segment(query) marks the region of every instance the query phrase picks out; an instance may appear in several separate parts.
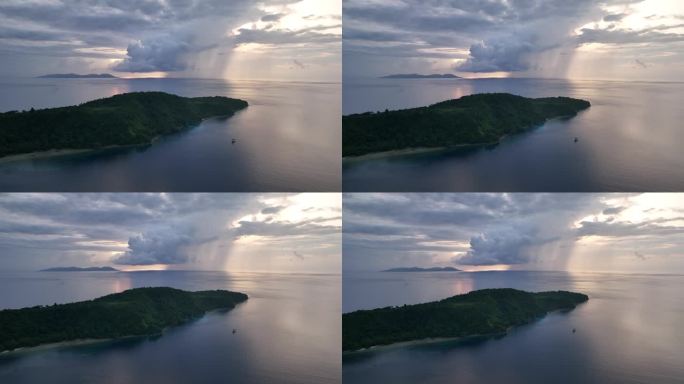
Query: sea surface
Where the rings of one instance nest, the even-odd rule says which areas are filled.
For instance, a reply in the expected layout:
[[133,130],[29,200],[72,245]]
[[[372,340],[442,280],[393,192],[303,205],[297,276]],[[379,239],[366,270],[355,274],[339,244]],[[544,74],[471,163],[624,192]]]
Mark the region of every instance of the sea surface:
[[433,301],[479,289],[510,287],[529,291],[568,290],[588,294],[589,301],[566,313],[555,312],[533,323],[515,328],[503,337],[440,342],[383,348],[375,351],[344,354],[343,381],[347,383],[512,383],[684,383],[684,294],[684,275],[606,274],[602,273],[518,272],[438,273],[345,273],[343,279],[343,312],[381,307]]
[[419,107],[476,93],[505,92],[530,97],[565,96],[589,100],[593,107],[568,120],[553,120],[535,130],[506,138],[497,146],[449,150],[423,154],[362,161],[343,161],[343,189],[349,191],[498,191],[502,192],[525,191],[597,192],[612,191],[684,191],[684,109],[680,106],[684,98],[684,83],[549,80],[545,79],[458,79],[454,80],[436,79],[352,79],[344,79],[343,94],[343,114]]
[[175,135],[165,137],[150,146],[109,150],[13,162],[0,161],[0,191],[226,191],[334,191],[340,189],[341,156],[340,143],[340,84],[328,83],[205,80],[201,79],[28,79],[0,79],[0,112],[73,105],[126,92],[145,91],[162,91],[188,97],[221,95],[249,101],[249,107],[228,119],[207,119],[197,127]]
[[341,379],[340,275],[326,275],[163,271],[122,273],[96,272],[0,272],[0,309],[86,300],[135,287],[168,286],[188,290],[225,289],[246,293],[250,298],[227,313],[212,313],[194,322],[170,329],[160,336],[5,354],[0,354],[0,383],[96,383],[109,384],[240,383],[339,383]]

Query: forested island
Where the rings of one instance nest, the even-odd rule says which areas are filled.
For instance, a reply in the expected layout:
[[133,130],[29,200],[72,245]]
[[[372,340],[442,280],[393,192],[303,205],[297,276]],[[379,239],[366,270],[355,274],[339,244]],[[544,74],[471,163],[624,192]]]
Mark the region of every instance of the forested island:
[[427,268],[413,267],[400,267],[396,268],[387,269],[380,272],[461,272],[461,270],[451,267],[431,267]]
[[0,157],[11,155],[54,150],[81,150],[96,149],[108,147],[150,144],[158,137],[179,132],[200,123],[202,119],[217,116],[231,116],[236,112],[249,106],[246,101],[219,96],[188,98],[161,92],[135,92],[122,94],[92,101],[76,106],[23,111],[12,111],[0,114]]
[[40,270],[40,272],[117,272],[120,270],[107,266],[102,267],[56,267],[44,269]]
[[500,334],[504,333],[511,327],[526,324],[554,310],[569,310],[589,299],[587,295],[564,291],[532,293],[508,288],[502,289],[484,289],[430,303],[356,311],[343,315],[343,351],[352,351],[381,345],[432,338],[449,338]]
[[451,74],[432,74],[426,75],[418,74],[412,73],[414,74],[396,74],[384,76],[380,78],[389,79],[460,79],[461,77]]
[[394,111],[372,112],[343,116],[343,156],[350,157],[382,152],[422,148],[443,148],[466,145],[479,145],[496,143],[506,135],[524,132],[542,124],[549,119],[563,117],[573,117],[579,112],[590,107],[590,103],[584,100],[562,97],[532,99],[505,93],[471,95],[438,103],[431,106]]
[[96,78],[115,79],[119,77],[112,75],[108,73],[96,74],[83,74],[85,75],[70,73],[66,74],[48,74],[37,77],[40,78],[65,78],[69,79],[84,78],[93,79],[91,78]]
[[8,351],[23,347],[31,347],[45,344],[80,340],[116,338],[130,336],[139,336],[160,334],[164,328],[179,325],[200,317],[210,310],[231,309],[248,298],[246,294],[221,290],[191,292],[165,287],[131,289],[120,293],[104,296],[93,300],[66,304],[58,304],[0,311],[0,351]]

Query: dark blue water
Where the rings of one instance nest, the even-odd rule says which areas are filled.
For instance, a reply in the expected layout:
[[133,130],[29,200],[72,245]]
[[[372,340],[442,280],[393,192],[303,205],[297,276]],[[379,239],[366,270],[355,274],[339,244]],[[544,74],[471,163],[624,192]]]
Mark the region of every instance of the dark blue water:
[[684,109],[680,107],[684,96],[684,83],[659,83],[520,79],[438,80],[345,79],[343,91],[343,114],[422,106],[475,93],[506,92],[529,97],[565,96],[590,100],[592,107],[570,120],[549,122],[534,131],[508,138],[496,147],[445,151],[427,154],[362,161],[345,161],[343,165],[343,189],[350,191],[497,191],[503,192],[524,191],[595,191],[684,191],[684,152],[680,149],[684,140]]
[[504,337],[442,342],[385,348],[381,350],[344,355],[343,381],[349,383],[554,383],[684,383],[684,333],[681,328],[684,321],[684,297],[681,293],[684,275],[632,275],[550,272],[411,273],[345,273],[343,280],[343,312],[384,306],[410,304],[436,300],[477,289],[511,287],[530,291],[569,290],[588,294],[591,300],[566,313],[553,313],[534,323],[516,328]]
[[248,293],[249,300],[227,313],[212,313],[193,323],[170,329],[160,337],[128,340],[0,355],[0,383],[228,383],[339,383],[341,378],[340,327],[340,277],[333,275],[264,274],[207,272],[63,273],[18,273],[0,272],[0,309],[85,300],[134,287],[151,286],[169,286],[189,290],[226,289]]
[[194,129],[162,139],[151,146],[101,151],[93,153],[11,162],[0,160],[0,191],[285,191],[335,191],[340,189],[341,156],[340,145],[340,84],[186,79],[0,79],[0,111],[65,106],[126,92],[141,91],[162,91],[189,97],[219,95],[247,100],[251,106],[228,119],[209,119]]

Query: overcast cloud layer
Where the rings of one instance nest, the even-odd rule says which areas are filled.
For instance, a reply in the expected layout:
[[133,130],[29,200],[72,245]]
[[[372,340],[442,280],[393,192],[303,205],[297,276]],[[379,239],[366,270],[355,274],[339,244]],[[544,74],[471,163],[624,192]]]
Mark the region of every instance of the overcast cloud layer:
[[249,0],[191,0],[185,1],[145,0],[141,1],[85,0],[9,0],[0,2],[0,76],[31,76],[57,72],[118,72],[124,75],[157,75],[161,72],[171,76],[249,78],[305,78],[338,80],[340,71],[341,0],[267,0],[258,2]]
[[470,270],[497,268],[559,270],[593,270],[667,273],[684,270],[684,195],[649,194],[641,195],[612,194],[344,194],[343,268],[349,271],[370,271],[409,266],[455,266]]
[[339,196],[329,194],[269,194],[265,195],[243,194],[0,194],[0,269],[31,270],[60,266],[91,266],[114,265],[124,269],[158,267],[186,269],[315,272],[340,273],[340,237],[341,225]]
[[455,72],[466,76],[477,77],[490,74],[519,76],[645,79],[679,80],[684,72],[684,2],[668,0],[416,0],[345,0],[343,4],[344,24],[344,77],[375,76],[391,73],[434,73]]

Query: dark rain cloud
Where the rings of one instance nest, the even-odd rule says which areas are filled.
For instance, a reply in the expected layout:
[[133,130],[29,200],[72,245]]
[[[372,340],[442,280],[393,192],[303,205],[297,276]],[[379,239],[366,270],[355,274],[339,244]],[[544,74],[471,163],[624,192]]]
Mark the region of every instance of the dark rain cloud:
[[617,14],[611,14],[604,16],[603,20],[607,22],[611,22],[620,21],[629,15],[625,13],[619,13]]
[[269,207],[262,209],[261,213],[264,214],[274,214],[279,212],[286,208],[285,206],[271,206],[273,207]]
[[294,223],[290,222],[258,221],[239,221],[238,226],[233,232],[236,237],[252,236],[271,237],[290,237],[314,235],[333,235],[339,233],[339,227],[335,225],[326,225],[324,224],[332,219],[327,218],[308,220]]
[[280,45],[278,44],[324,43],[334,43],[339,41],[339,35],[332,33],[325,33],[324,31],[333,28],[329,26],[323,26],[319,27],[313,27],[295,31],[291,30],[280,30],[250,29],[242,28],[238,30],[239,34],[234,38],[234,42],[238,44],[255,43]]
[[627,208],[625,207],[612,207],[604,209],[602,213],[605,215],[612,215],[617,214],[621,212]]
[[578,236],[594,236],[620,238],[625,237],[642,236],[680,235],[684,234],[684,227],[671,224],[677,221],[684,221],[684,217],[677,218],[673,218],[649,220],[637,223],[627,222],[599,221],[582,221],[577,231]]
[[623,45],[634,44],[640,44],[675,43],[684,42],[684,34],[669,31],[676,28],[680,28],[684,25],[679,25],[675,26],[662,26],[649,28],[642,30],[623,30],[611,29],[585,28],[581,29],[581,33],[578,38],[578,42],[582,44],[587,43],[597,43]]
[[277,21],[279,20],[286,15],[282,13],[276,13],[274,14],[270,14],[262,16],[260,20],[266,22]]

